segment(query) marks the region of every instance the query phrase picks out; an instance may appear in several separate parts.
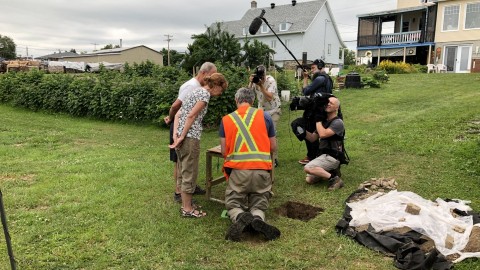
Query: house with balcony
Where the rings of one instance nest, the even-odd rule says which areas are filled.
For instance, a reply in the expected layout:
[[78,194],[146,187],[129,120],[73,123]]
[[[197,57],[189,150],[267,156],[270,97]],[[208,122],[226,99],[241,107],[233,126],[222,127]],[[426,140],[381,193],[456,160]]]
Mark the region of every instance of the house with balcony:
[[425,65],[432,64],[445,67],[447,72],[480,72],[479,48],[480,44],[480,0],[397,0],[397,9],[394,10],[358,15],[357,54],[364,64],[366,60],[374,66],[378,65],[382,60],[401,61],[408,63]]
[[[243,47],[246,40],[251,39],[257,40],[267,45],[274,50],[273,60],[276,65],[282,67],[293,68],[297,65],[294,59],[288,51],[289,50],[295,57],[299,61],[305,60],[306,62],[321,58],[330,66],[337,66],[343,64],[343,58],[340,54],[346,46],[342,40],[333,15],[327,0],[318,0],[299,2],[292,0],[290,4],[280,5],[276,5],[273,2],[269,7],[259,8],[256,1],[251,1],[250,9],[248,9],[240,20],[220,22],[222,29],[234,35]],[[264,18],[268,23],[268,26],[264,21],[256,35],[249,35],[249,27],[255,17],[259,17],[263,9],[265,12]]]

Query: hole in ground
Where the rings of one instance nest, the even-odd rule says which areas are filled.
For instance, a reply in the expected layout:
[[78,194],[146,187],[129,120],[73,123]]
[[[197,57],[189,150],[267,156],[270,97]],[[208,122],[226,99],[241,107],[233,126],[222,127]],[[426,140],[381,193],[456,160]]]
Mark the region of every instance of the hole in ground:
[[305,204],[297,202],[288,201],[282,205],[275,209],[275,212],[280,215],[289,218],[301,220],[306,222],[316,217],[319,213],[324,211],[324,209],[310,205]]

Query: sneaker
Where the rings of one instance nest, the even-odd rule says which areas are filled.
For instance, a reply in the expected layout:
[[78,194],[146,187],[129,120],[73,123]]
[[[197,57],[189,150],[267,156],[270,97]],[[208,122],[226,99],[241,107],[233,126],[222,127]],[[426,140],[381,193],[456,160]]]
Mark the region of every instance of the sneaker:
[[206,191],[199,186],[197,185],[193,194],[196,195],[202,195],[206,194]]
[[274,240],[280,237],[281,233],[277,227],[270,225],[263,221],[260,217],[256,216],[252,220],[251,225],[254,230],[263,234],[267,240]]
[[252,223],[253,219],[253,215],[249,212],[243,212],[237,216],[237,218],[236,222],[232,224],[229,228],[225,237],[226,240],[230,240],[236,242],[240,241],[241,235],[245,228]]
[[306,157],[303,159],[298,161],[299,163],[305,165],[310,162],[309,158],[307,157]]
[[342,180],[339,176],[335,176],[334,179],[333,177],[328,188],[329,191],[331,191],[342,188],[344,186],[344,182]]

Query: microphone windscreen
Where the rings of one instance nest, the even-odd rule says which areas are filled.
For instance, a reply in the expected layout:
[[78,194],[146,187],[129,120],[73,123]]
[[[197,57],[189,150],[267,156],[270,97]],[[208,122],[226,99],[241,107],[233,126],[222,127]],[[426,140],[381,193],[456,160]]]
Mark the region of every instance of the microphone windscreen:
[[252,22],[249,28],[249,32],[251,35],[255,35],[258,31],[260,28],[262,24],[262,19],[261,19],[258,17],[256,17]]

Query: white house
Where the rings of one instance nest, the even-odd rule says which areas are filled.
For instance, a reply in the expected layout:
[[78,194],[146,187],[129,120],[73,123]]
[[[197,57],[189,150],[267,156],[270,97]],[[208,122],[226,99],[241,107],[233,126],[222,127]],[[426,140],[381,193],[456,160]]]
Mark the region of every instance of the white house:
[[[312,61],[319,58],[323,59],[326,63],[335,66],[343,64],[342,54],[340,56],[340,50],[346,47],[341,38],[327,0],[319,0],[303,2],[298,2],[293,0],[291,4],[283,5],[275,5],[273,2],[270,7],[258,8],[256,1],[251,1],[251,6],[240,20],[234,21],[222,22],[222,29],[234,35],[240,42],[242,46],[247,39],[255,39],[270,46],[275,52],[273,57],[275,64],[281,67],[285,65],[290,66],[296,66],[295,60],[280,42],[274,33],[275,33],[301,64],[306,52],[306,61]],[[274,32],[272,32],[264,21],[256,35],[249,35],[249,28],[252,20],[261,14],[262,10],[266,12],[264,17]]]

